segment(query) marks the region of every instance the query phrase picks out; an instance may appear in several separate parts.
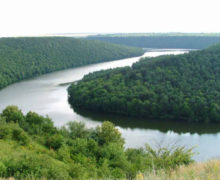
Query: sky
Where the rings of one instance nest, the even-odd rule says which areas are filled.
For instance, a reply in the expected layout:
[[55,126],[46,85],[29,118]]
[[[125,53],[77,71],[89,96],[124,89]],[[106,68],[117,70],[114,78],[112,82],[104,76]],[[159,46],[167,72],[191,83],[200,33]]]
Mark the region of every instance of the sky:
[[219,19],[220,15],[220,0],[0,0],[0,37],[21,36],[33,36],[62,33],[130,33],[134,32],[138,33],[149,32],[220,32],[220,23]]

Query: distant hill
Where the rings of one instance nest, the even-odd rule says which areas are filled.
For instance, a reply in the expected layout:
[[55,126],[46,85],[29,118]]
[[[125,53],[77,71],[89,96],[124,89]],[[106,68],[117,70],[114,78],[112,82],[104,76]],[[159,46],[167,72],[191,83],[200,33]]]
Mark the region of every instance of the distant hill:
[[161,33],[157,34],[158,33],[154,33],[150,34],[116,34],[106,35],[88,36],[87,39],[94,40],[98,40],[119,44],[130,46],[145,48],[173,48],[192,49],[203,49],[220,42],[220,35],[218,34],[189,34],[179,33],[165,34]]
[[29,37],[30,38],[0,38],[0,89],[14,82],[24,79],[37,76],[41,74],[48,73],[53,71],[85,65],[95,63],[120,59],[130,57],[143,55],[143,50],[138,48],[133,48],[99,41],[95,40],[91,41],[66,37],[37,37],[33,38]]
[[186,121],[203,122],[220,122],[220,44],[204,50],[197,51],[193,51],[187,54],[181,55],[176,55],[162,56],[154,58],[145,58],[136,63],[131,67],[113,69],[91,73],[85,77],[75,85],[73,84],[69,89],[69,101],[74,108],[102,112],[127,116],[143,117],[147,120],[148,119],[174,120],[178,121],[182,120]]
[[201,36],[205,37],[209,36],[214,37],[220,36],[220,33],[192,33],[176,32],[150,32],[152,33],[148,32],[150,33],[120,33],[104,34],[100,33],[102,34],[95,33],[97,34],[86,34],[89,36],[100,36],[117,37],[125,37],[142,36],[192,36],[190,37],[195,36]]

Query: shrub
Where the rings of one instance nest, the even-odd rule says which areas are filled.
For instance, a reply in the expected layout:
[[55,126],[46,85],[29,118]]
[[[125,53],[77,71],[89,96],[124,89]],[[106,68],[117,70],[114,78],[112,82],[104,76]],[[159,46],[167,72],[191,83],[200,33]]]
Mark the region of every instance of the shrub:
[[17,141],[22,145],[27,145],[28,144],[30,140],[28,136],[22,129],[18,128],[14,129],[13,128],[12,137],[13,139]]
[[63,136],[59,134],[54,134],[56,135],[49,136],[46,141],[46,146],[49,148],[53,148],[51,149],[57,150],[63,145],[64,141],[64,140]]
[[117,143],[119,145],[123,146],[124,144],[124,140],[121,136],[121,134],[117,128],[115,128],[114,124],[110,122],[106,121],[102,123],[102,125],[97,127],[97,129],[96,129],[99,140],[100,145],[102,145],[112,143]]
[[6,123],[6,121],[5,117],[0,116],[0,124],[2,124]]
[[4,163],[7,168],[7,170],[6,177],[10,177],[12,176],[16,179],[24,179],[28,178],[33,179],[38,179],[45,178],[45,177],[49,179],[69,179],[68,170],[67,166],[62,163],[58,161],[53,159],[47,155],[40,155],[32,153],[22,153],[21,155],[13,156],[7,159],[6,159]]
[[68,133],[70,138],[74,139],[79,138],[86,138],[88,136],[89,132],[86,128],[84,123],[80,122],[77,122],[73,121],[75,122],[70,122],[67,124],[68,128],[69,129],[67,129],[69,133]]
[[6,124],[0,124],[0,139],[3,139],[10,138],[11,132],[11,128]]
[[19,110],[17,106],[12,106],[14,105],[10,106],[9,106],[4,109],[2,113],[2,117],[4,117],[7,123],[12,122],[22,124],[24,120],[24,116],[20,109]]
[[28,112],[26,116],[26,120],[25,123],[26,123],[24,128],[28,133],[32,135],[35,134],[54,134],[56,130],[51,119],[47,117],[46,118],[37,114],[38,113],[32,112]]
[[128,163],[127,159],[125,155],[124,148],[123,148],[117,144],[113,143],[111,143],[107,145],[102,148],[101,153],[101,157],[104,158],[108,159],[109,161],[109,166],[113,168],[117,167],[122,169],[126,169],[127,163]]
[[146,154],[146,152],[143,148],[137,149],[130,148],[126,150],[126,155],[127,159],[129,162],[129,171],[127,175],[130,178],[134,178],[138,172],[143,172],[149,169],[148,160],[148,154]]
[[70,157],[70,150],[68,146],[63,145],[63,146],[60,147],[57,152],[57,157],[60,161],[67,162],[71,162],[72,161]]
[[6,168],[4,164],[1,162],[0,163],[0,177],[4,177],[6,172]]
[[193,162],[192,157],[193,154],[192,149],[185,149],[185,147],[173,147],[169,149],[167,148],[163,148],[163,147],[156,150],[152,148],[148,145],[146,145],[146,153],[147,153],[149,157],[148,158],[149,164],[151,164],[151,167],[157,169],[174,169],[179,166],[182,165],[187,165]]

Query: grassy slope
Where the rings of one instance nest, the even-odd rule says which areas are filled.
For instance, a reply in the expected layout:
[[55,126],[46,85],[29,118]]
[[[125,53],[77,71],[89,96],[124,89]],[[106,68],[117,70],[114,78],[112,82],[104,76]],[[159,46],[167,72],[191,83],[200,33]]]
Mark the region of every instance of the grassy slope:
[[[56,159],[56,154],[53,150],[49,150],[43,146],[39,145],[38,143],[32,142],[30,145],[26,146],[19,145],[17,142],[8,140],[7,141],[3,140],[0,140],[0,148],[1,146],[0,153],[0,161],[10,165],[11,169],[13,166],[17,171],[19,164],[22,171],[24,172],[26,167],[32,167],[33,171],[37,171],[37,168],[41,168],[46,170],[44,171],[52,172],[54,167],[53,166],[59,167],[57,177],[62,177],[62,175],[61,171],[65,169],[64,174],[66,173],[67,165],[63,162]],[[32,176],[28,173],[29,169],[26,169],[27,173],[31,177],[25,177],[27,178],[31,178]],[[1,169],[1,165],[0,163],[0,167]],[[44,162],[46,161],[47,163]]]
[[151,169],[173,169],[184,164],[189,164],[193,162],[191,149],[187,149],[180,147],[170,150],[165,148],[157,150],[153,150],[149,145],[145,148],[137,149],[125,149],[124,144],[125,142],[117,128],[111,122],[106,122],[94,129],[87,129],[84,124],[75,122],[69,122],[66,127],[58,129],[53,126],[51,119],[40,116],[36,113],[30,112],[25,115],[15,106],[8,106],[0,116],[0,177],[14,177],[17,179],[40,179],[44,178],[51,179],[61,179],[65,180],[74,179],[101,179],[106,178],[111,179],[133,179],[137,173],[149,171]]

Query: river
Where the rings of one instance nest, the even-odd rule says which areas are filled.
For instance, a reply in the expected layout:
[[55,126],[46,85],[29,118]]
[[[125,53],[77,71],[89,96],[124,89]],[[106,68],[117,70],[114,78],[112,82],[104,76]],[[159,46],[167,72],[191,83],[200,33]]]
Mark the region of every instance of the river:
[[[47,115],[52,118],[56,126],[60,127],[70,121],[81,121],[85,123],[87,127],[94,127],[101,124],[102,121],[109,120],[114,122],[121,132],[126,141],[126,147],[142,147],[147,143],[154,147],[163,146],[183,145],[187,147],[195,147],[194,151],[199,153],[193,156],[196,161],[203,161],[208,159],[220,157],[220,125],[212,124],[208,125],[204,124],[177,122],[166,122],[166,123],[154,121],[153,122],[129,118],[118,117],[102,114],[95,114],[87,112],[82,112],[78,113],[71,109],[67,101],[67,89],[68,85],[59,85],[66,83],[80,80],[84,75],[94,71],[118,67],[129,66],[138,61],[140,57],[135,57],[126,59],[96,64],[75,68],[54,72],[31,79],[15,83],[5,88],[0,91],[0,113],[7,105],[17,105],[25,114],[29,111],[33,111],[43,115]],[[151,57],[168,54],[177,54],[186,53],[188,50],[152,50],[146,53],[141,57]]]

